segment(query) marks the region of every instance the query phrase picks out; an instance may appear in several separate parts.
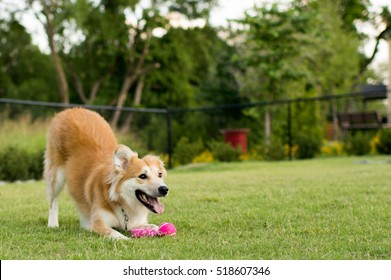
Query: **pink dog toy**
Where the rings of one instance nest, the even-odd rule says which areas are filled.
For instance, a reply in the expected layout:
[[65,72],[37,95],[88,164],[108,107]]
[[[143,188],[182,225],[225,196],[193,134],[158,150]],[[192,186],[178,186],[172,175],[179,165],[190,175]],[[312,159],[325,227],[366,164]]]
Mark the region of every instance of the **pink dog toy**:
[[136,238],[147,237],[153,237],[157,236],[159,237],[168,236],[172,236],[176,234],[176,229],[174,225],[170,223],[162,223],[157,230],[150,228],[138,228],[130,230],[132,237]]

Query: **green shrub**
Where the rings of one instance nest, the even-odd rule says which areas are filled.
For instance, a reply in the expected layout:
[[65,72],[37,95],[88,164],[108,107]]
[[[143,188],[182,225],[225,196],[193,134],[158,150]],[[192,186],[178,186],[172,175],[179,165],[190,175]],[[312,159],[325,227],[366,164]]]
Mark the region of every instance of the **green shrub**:
[[197,142],[190,143],[189,139],[186,137],[182,137],[178,142],[175,147],[173,156],[176,163],[179,164],[187,164],[192,162],[193,158],[200,154],[204,149],[204,146],[202,140],[198,140]]
[[211,152],[215,160],[220,161],[226,162],[239,161],[241,153],[240,148],[233,148],[230,144],[213,140],[214,141],[212,141],[208,143],[209,149]]
[[371,149],[371,144],[370,146],[371,139],[371,135],[367,134],[369,133],[359,132],[353,133],[349,135],[345,141],[345,144],[346,150],[349,155],[365,155],[370,153]]
[[381,154],[391,154],[391,129],[384,129],[383,131],[382,129],[380,136],[379,141],[376,146],[377,151]]
[[0,152],[0,180],[9,181],[23,180],[36,179],[41,179],[43,170],[43,156],[44,152],[43,150],[37,151],[29,151],[18,146],[11,146],[3,148]]
[[281,140],[277,139],[274,139],[270,144],[265,146],[262,152],[265,159],[265,160],[272,161],[278,161],[283,160],[286,158],[285,149],[283,144]]
[[307,159],[314,158],[320,151],[321,146],[322,142],[315,134],[307,134],[301,133],[296,136],[294,140],[295,144],[299,147],[296,153],[296,157],[299,159]]
[[39,150],[32,152],[29,153],[30,161],[28,168],[29,171],[28,174],[29,179],[33,179],[37,180],[42,179],[44,164],[44,149],[40,150]]

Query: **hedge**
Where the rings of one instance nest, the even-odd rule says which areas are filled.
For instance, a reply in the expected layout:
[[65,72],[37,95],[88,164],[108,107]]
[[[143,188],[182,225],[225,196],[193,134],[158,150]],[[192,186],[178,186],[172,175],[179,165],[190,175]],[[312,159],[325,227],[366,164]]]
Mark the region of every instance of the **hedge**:
[[44,150],[28,151],[24,149],[17,146],[11,146],[3,148],[0,152],[0,181],[6,181],[27,180],[34,179],[38,180],[42,178],[43,166]]

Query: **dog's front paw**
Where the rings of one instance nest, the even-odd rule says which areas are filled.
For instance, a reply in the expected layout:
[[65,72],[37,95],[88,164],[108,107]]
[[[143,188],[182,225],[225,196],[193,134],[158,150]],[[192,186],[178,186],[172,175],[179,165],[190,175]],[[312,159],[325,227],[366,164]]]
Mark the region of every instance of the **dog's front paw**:
[[113,230],[111,234],[110,233],[110,238],[116,240],[120,240],[127,239],[129,238],[125,236],[117,231]]

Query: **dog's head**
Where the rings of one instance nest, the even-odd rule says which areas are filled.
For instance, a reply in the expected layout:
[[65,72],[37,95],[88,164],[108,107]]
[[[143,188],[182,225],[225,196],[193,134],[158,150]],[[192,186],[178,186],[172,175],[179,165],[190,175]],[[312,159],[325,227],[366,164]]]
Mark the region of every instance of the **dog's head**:
[[113,170],[110,176],[109,181],[111,185],[109,193],[111,201],[117,201],[121,198],[131,204],[136,203],[140,203],[152,212],[160,214],[163,213],[164,209],[163,205],[159,202],[159,197],[165,197],[168,193],[169,190],[163,179],[167,174],[163,163],[158,156],[148,155],[140,159],[137,154],[125,145],[119,145],[113,155]]

